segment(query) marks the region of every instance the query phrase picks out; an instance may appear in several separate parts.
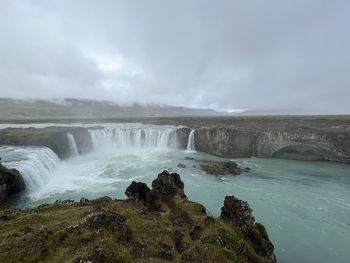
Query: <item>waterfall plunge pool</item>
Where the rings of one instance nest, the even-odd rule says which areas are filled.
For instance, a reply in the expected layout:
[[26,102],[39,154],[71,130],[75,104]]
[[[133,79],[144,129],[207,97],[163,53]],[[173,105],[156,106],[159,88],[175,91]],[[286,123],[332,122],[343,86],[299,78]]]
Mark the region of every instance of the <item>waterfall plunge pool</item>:
[[[91,131],[95,150],[90,154],[77,157],[72,149],[72,158],[61,162],[50,149],[43,147],[22,147],[0,146],[0,154],[5,165],[19,169],[25,178],[28,188],[26,192],[11,199],[13,205],[19,207],[32,207],[47,202],[51,203],[58,199],[67,199],[94,198],[107,195],[113,198],[125,199],[124,190],[133,180],[145,182],[149,185],[159,172],[166,168],[178,172],[185,183],[185,191],[190,199],[204,204],[209,212],[215,216],[219,216],[225,195],[234,195],[249,202],[256,220],[265,225],[274,244],[278,262],[287,263],[301,262],[305,263],[320,262],[330,262],[341,263],[349,261],[350,229],[350,165],[325,162],[310,162],[276,159],[240,158],[234,160],[244,167],[250,167],[253,171],[239,176],[218,177],[207,175],[194,167],[197,163],[191,160],[184,160],[185,157],[218,160],[222,159],[204,153],[176,149],[176,142],[173,138],[174,128],[136,125],[121,125],[117,127],[107,124],[104,131]],[[187,166],[182,169],[176,166],[181,162]]]

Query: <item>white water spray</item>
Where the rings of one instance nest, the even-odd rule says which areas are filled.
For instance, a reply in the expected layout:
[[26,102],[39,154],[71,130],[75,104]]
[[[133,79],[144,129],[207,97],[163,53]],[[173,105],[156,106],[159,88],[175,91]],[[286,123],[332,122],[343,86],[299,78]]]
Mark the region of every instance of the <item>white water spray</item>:
[[98,130],[89,130],[94,148],[96,149],[108,147],[116,147],[121,148],[125,147],[148,148],[177,148],[177,136],[175,128],[160,128],[146,127],[144,128],[109,128]]
[[49,178],[51,173],[57,166],[60,161],[56,154],[50,149],[46,147],[24,147],[6,146],[2,146],[0,149],[0,153],[3,158],[3,165],[9,168],[14,168],[18,170],[22,175],[26,185],[28,192],[32,192],[45,185],[46,182]]
[[77,145],[74,137],[71,133],[67,133],[67,137],[69,145],[70,151],[72,157],[75,157],[79,155]]
[[191,132],[189,134],[187,147],[187,151],[195,151],[195,138],[194,133],[195,135],[195,130],[191,130]]

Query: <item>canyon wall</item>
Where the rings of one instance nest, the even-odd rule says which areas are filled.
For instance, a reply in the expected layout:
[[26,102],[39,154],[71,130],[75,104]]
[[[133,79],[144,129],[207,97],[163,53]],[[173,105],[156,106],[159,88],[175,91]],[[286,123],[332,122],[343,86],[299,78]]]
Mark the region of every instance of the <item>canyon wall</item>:
[[279,129],[258,129],[238,128],[200,128],[195,131],[195,146],[196,150],[205,152],[219,156],[226,157],[272,157],[305,160],[323,160],[350,163],[350,130],[342,128],[326,129],[297,128]]
[[69,143],[69,139],[67,135],[69,133],[73,135],[76,143],[77,149],[80,154],[89,153],[92,149],[92,145],[90,135],[86,128],[76,127],[49,127],[45,128],[8,128],[0,130],[0,145],[23,146],[45,146],[49,148],[57,154],[59,158],[64,159],[71,157],[71,147]]

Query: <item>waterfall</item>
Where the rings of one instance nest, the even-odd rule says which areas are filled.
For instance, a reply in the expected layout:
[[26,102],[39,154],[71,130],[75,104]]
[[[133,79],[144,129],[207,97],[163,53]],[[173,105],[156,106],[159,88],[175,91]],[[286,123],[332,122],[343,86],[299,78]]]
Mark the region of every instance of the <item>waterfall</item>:
[[187,147],[187,151],[195,151],[195,138],[194,133],[195,135],[195,130],[191,130],[191,132],[189,134]]
[[71,156],[73,156],[74,157],[79,155],[77,145],[74,137],[71,133],[67,133],[67,137],[69,145]]
[[177,137],[176,128],[150,127],[134,127],[128,128],[122,127],[124,128],[108,128],[97,130],[89,130],[92,140],[93,145],[95,149],[107,147],[126,147],[149,148],[177,148]]
[[56,168],[59,162],[58,156],[50,149],[46,147],[29,147],[7,146],[0,146],[0,154],[3,160],[2,164],[9,168],[14,168],[18,170],[22,175],[26,185],[27,189],[30,192],[35,190],[44,185],[49,177],[52,170]]

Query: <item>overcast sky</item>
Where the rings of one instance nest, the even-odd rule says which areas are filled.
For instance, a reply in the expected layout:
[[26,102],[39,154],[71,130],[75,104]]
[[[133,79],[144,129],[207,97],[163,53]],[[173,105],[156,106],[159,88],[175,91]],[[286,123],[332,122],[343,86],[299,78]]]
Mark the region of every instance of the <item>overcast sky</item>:
[[286,109],[302,110],[306,113],[350,113],[350,1],[326,0],[289,0],[212,1],[200,0],[146,1],[68,0],[46,1],[38,0],[0,0],[0,97],[31,98],[62,98],[67,97],[110,100],[122,103],[138,102],[188,106],[193,107],[210,107],[216,109],[249,109],[253,110]]

